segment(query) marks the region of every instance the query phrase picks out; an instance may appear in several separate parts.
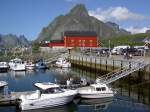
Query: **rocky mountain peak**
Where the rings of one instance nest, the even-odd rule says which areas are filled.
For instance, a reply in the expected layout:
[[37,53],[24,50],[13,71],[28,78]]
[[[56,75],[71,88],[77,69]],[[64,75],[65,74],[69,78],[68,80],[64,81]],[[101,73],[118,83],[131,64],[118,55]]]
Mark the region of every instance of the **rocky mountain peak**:
[[101,21],[94,17],[90,16],[89,15],[87,10],[83,4],[78,4],[70,10],[70,12],[62,16],[62,15],[57,17],[47,26],[43,28],[39,34],[37,40],[36,38],[36,42],[39,42],[47,40],[61,40],[62,38],[62,32],[67,31],[95,31],[98,35],[99,38],[107,38],[122,34],[124,35],[129,34],[122,30],[120,32],[118,25],[113,23],[109,25]]
[[78,16],[83,17],[88,17],[89,15],[87,10],[83,4],[79,4],[77,5],[73,8],[71,10],[69,14],[72,15],[77,16],[80,17]]

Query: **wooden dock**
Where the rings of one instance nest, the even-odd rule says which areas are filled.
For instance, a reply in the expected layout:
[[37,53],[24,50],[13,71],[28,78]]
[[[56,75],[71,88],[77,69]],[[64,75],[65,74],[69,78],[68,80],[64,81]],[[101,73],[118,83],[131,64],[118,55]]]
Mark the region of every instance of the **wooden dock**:
[[[6,106],[11,105],[18,106],[20,102],[19,96],[20,97],[22,95],[29,95],[36,92],[37,91],[26,91],[24,92],[11,92],[11,94],[9,95],[4,95],[2,96],[1,94],[0,99],[0,106]],[[84,86],[80,84],[74,84],[72,85],[68,85],[70,86],[64,85],[60,85],[61,89],[62,88],[77,89],[77,88],[82,87]]]
[[0,97],[0,106],[4,106],[11,105],[17,106],[20,102],[19,97],[22,95],[28,95],[33,93],[36,91],[28,91],[24,92],[11,92],[11,94],[9,95],[4,95]]

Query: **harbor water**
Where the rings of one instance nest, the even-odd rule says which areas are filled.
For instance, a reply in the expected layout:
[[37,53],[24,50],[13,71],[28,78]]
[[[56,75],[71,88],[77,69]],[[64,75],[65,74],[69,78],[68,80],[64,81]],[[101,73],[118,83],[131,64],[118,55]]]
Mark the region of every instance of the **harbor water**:
[[[138,90],[140,88],[140,93],[131,91],[131,88],[129,89],[125,87],[121,86],[117,86],[117,84],[113,84],[115,85],[111,85],[110,84],[117,93],[113,99],[80,99],[76,99],[72,102],[66,105],[57,107],[41,109],[27,111],[30,112],[150,112],[150,88],[146,88],[139,86],[134,87],[135,90]],[[34,71],[16,72],[10,71],[7,73],[0,73],[0,81],[4,81],[8,82],[9,91],[19,92],[23,91],[27,91],[36,90],[36,88],[33,83],[40,82],[53,82],[63,84],[65,84],[67,79],[69,78],[73,78],[73,83],[78,83],[80,82],[80,78],[86,78],[89,82],[93,82],[95,79],[97,73],[88,72],[88,71],[75,68],[67,68],[63,69],[59,68],[51,68],[48,70],[38,70]],[[0,112],[18,112],[21,110],[17,110],[15,106],[0,106]],[[141,94],[141,92],[144,93],[146,94]]]

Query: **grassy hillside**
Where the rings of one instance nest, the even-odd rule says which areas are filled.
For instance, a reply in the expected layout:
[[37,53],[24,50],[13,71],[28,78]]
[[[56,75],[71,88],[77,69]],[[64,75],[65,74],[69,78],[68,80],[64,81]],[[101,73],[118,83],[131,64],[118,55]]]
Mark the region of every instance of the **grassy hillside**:
[[149,37],[150,39],[150,34],[146,34],[144,33],[142,34],[138,34],[123,36],[113,37],[108,39],[104,39],[100,40],[100,45],[103,47],[108,47],[109,45],[109,39],[110,41],[110,46],[112,47],[120,45],[128,45],[133,46],[140,45],[144,45],[144,44],[143,40],[147,37]]

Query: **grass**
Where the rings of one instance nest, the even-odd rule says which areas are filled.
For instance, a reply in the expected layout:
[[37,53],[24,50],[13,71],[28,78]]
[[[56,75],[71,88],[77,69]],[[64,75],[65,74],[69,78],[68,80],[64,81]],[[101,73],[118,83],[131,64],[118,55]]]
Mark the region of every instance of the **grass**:
[[122,45],[138,46],[140,46],[146,44],[141,40],[143,40],[147,37],[150,37],[150,34],[144,34],[146,33],[141,34],[143,33],[139,34],[129,35],[124,36],[112,37],[108,39],[102,39],[100,41],[102,42],[100,42],[102,47],[108,47],[109,45],[109,44],[108,40],[110,40],[110,46],[112,47]]

